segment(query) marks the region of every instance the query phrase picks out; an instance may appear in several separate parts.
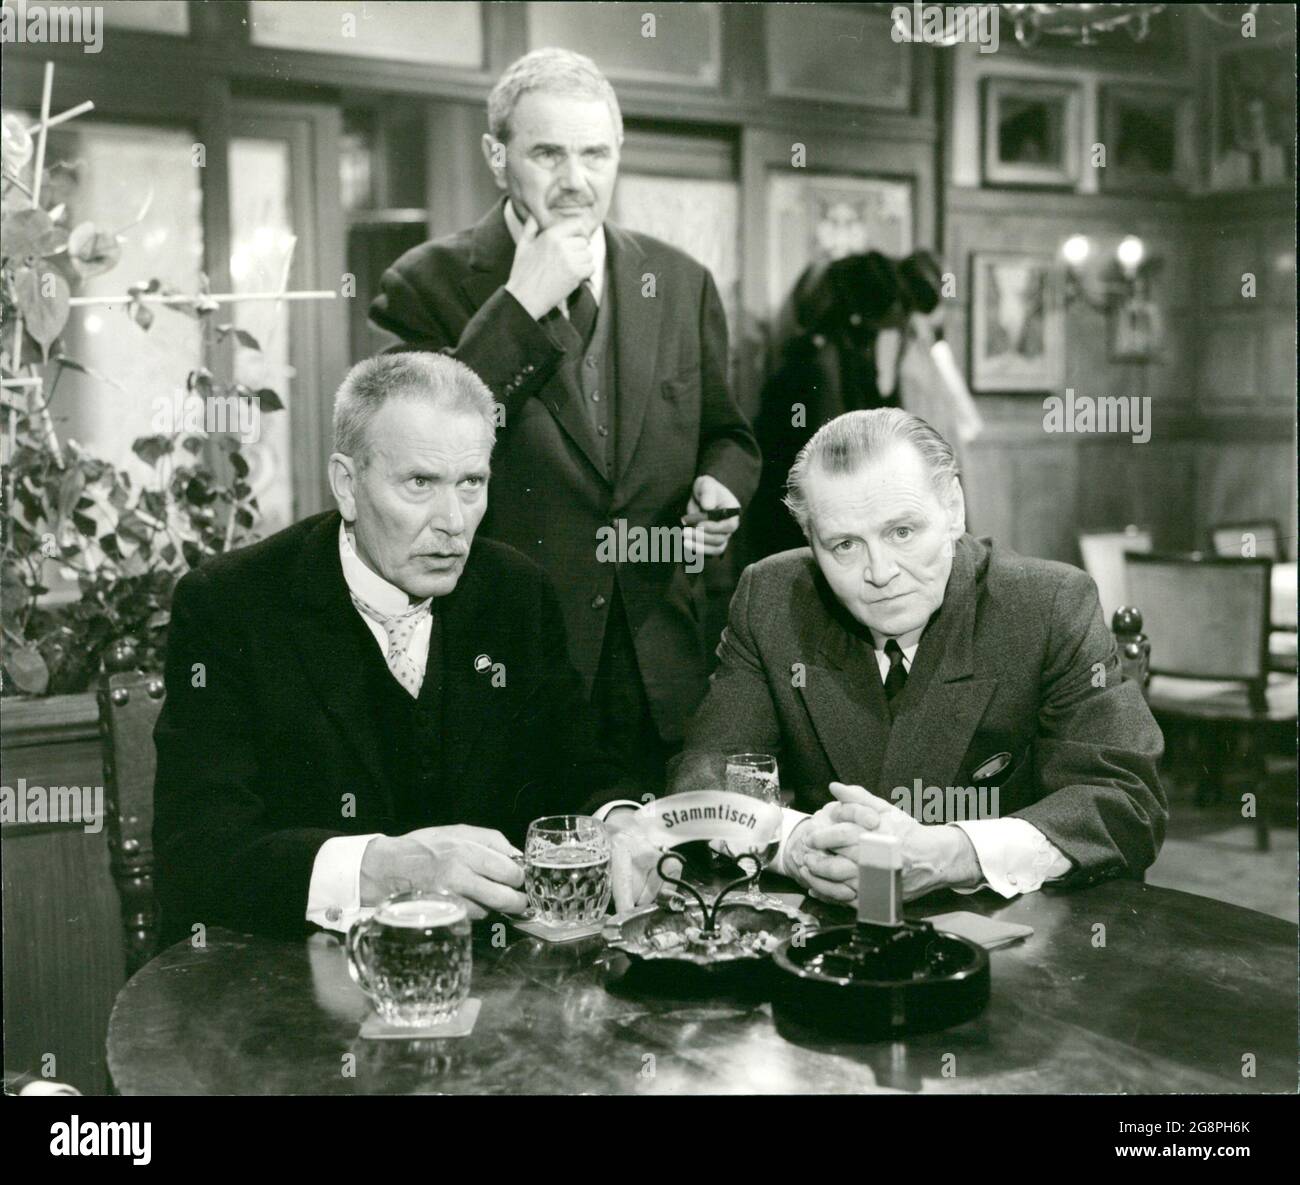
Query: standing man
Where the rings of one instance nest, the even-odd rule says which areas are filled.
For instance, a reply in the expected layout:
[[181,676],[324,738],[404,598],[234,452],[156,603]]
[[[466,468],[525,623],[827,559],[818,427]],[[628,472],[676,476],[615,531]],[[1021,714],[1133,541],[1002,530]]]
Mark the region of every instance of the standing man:
[[[620,108],[610,84],[587,57],[556,48],[528,53],[506,70],[489,97],[483,151],[503,198],[475,227],[410,250],[385,272],[370,314],[375,324],[402,337],[403,348],[446,352],[475,370],[497,398],[500,436],[493,466],[493,500],[482,529],[541,563],[558,588],[573,660],[592,698],[603,742],[657,788],[664,765],[706,689],[705,594],[696,556],[722,554],[757,483],[760,463],[754,435],[727,388],[727,327],[715,283],[705,267],[665,243],[605,222],[617,175],[623,134]],[[605,539],[666,538],[665,527],[675,527],[673,555],[629,551],[610,563]],[[715,522],[702,516],[728,508],[737,513]]]

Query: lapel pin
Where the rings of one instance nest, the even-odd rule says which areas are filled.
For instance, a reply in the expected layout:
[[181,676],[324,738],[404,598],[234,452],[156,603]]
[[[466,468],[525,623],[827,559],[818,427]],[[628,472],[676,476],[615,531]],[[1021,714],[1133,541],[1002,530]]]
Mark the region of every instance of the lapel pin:
[[477,656],[474,661],[474,668],[476,672],[481,673],[487,672],[491,668],[492,662],[490,656],[484,653]]
[[1011,754],[1007,752],[1001,752],[991,757],[975,770],[971,776],[973,781],[977,782],[1001,772],[1011,761]]

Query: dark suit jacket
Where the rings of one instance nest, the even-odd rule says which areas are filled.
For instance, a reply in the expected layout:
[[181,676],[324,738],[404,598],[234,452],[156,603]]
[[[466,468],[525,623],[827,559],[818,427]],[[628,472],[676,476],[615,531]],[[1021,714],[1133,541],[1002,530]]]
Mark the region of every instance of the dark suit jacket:
[[[413,248],[385,272],[370,314],[376,324],[402,337],[405,347],[447,352],[476,370],[506,410],[493,459],[489,509],[480,532],[509,543],[541,565],[556,583],[575,665],[589,688],[598,666],[617,568],[596,559],[597,529],[619,519],[640,527],[679,525],[696,475],[710,473],[746,504],[758,483],[759,455],[750,427],[727,389],[727,329],[714,279],[702,265],[661,241],[605,223],[617,367],[614,434],[616,457],[612,482],[604,475],[597,440],[564,355],[563,337],[534,320],[505,289],[515,252],[500,203],[472,229]],[[675,740],[706,687],[707,655],[702,630],[705,601],[704,583],[670,562],[619,565],[617,577],[634,636],[637,656],[656,723],[665,739]],[[652,276],[655,295],[643,295]]]
[[[254,546],[212,560],[187,575],[175,589],[165,671],[167,698],[155,732],[158,757],[154,836],[164,933],[183,936],[194,921],[276,933],[302,933],[311,871],[320,844],[337,835],[398,831],[385,771],[384,740],[361,673],[373,639],[360,629],[338,556],[339,516],[332,511],[303,521]],[[536,566],[502,543],[476,539],[456,590],[436,603],[442,626],[441,734],[427,737],[439,752],[438,801],[431,806],[431,825],[461,823],[498,829],[518,844],[531,818],[580,809],[609,794],[619,772],[595,753],[578,677],[567,660],[560,612],[548,582]],[[504,666],[505,686],[494,686],[492,672],[475,669],[480,654]],[[344,815],[344,795],[353,795],[355,816]]]
[[[1018,556],[985,540],[960,538],[944,602],[924,634],[890,728],[880,675],[868,633],[840,607],[807,548],[777,554],[746,569],[735,594],[710,691],[692,723],[674,786],[682,790],[719,751],[767,751],[778,755],[782,787],[794,791],[796,808],[811,812],[830,801],[829,781],[857,784],[887,800],[895,787],[999,785],[1001,816],[1015,815],[1034,825],[1077,866],[1068,879],[1089,882],[1115,875],[1138,875],[1156,859],[1168,814],[1156,771],[1164,740],[1135,682],[1122,680],[1115,642],[1103,622],[1095,587],[1088,575],[1068,565]],[[976,770],[1001,753],[1011,760],[995,777],[976,777]]]

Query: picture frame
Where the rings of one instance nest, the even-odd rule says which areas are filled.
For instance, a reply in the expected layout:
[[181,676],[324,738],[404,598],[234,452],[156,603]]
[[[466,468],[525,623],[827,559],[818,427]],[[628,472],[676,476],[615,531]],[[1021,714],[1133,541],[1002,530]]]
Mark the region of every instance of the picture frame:
[[971,256],[970,354],[972,390],[981,393],[1059,392],[1063,387],[1065,375],[1064,310],[1055,271],[1055,258],[1048,254],[985,252]]
[[1138,86],[1126,84],[1104,84],[1099,91],[1099,125],[1102,143],[1107,151],[1105,167],[1098,170],[1101,189],[1111,192],[1162,193],[1186,187],[1188,170],[1189,109],[1187,95],[1182,91],[1165,87]]
[[996,76],[985,79],[983,166],[984,182],[993,185],[1058,188],[1075,188],[1080,174],[1080,87],[1076,84],[1025,78]]
[[768,92],[776,98],[845,104],[905,113],[912,107],[914,55],[890,37],[893,23],[888,7],[856,4],[763,4]]
[[810,264],[874,250],[894,258],[903,258],[913,250],[915,227],[915,191],[911,178],[824,173],[772,169],[767,184],[768,276],[769,308],[776,313],[805,269]]

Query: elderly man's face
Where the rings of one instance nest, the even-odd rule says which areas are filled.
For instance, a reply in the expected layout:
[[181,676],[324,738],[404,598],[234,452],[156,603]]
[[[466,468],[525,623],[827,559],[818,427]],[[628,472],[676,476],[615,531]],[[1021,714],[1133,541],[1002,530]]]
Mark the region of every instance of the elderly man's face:
[[619,149],[612,111],[603,99],[535,91],[526,92],[516,104],[510,118],[510,139],[505,148],[505,168],[497,174],[497,184],[508,192],[522,219],[532,213],[542,230],[562,219],[574,220],[588,238],[605,220],[618,174]]
[[331,459],[331,475],[341,514],[352,526],[357,554],[370,568],[416,600],[447,595],[454,590],[465,565],[476,530],[486,510],[490,455],[489,428],[479,415],[438,408],[426,398],[398,395],[386,400],[368,427],[364,458],[348,458],[336,453]]
[[864,463],[855,472],[831,475],[813,468],[805,480],[811,546],[820,569],[840,601],[853,617],[879,635],[894,638],[923,627],[943,600],[952,565],[953,545],[964,529],[964,509],[957,489],[946,503],[936,493],[923,457],[909,444],[898,444]]

